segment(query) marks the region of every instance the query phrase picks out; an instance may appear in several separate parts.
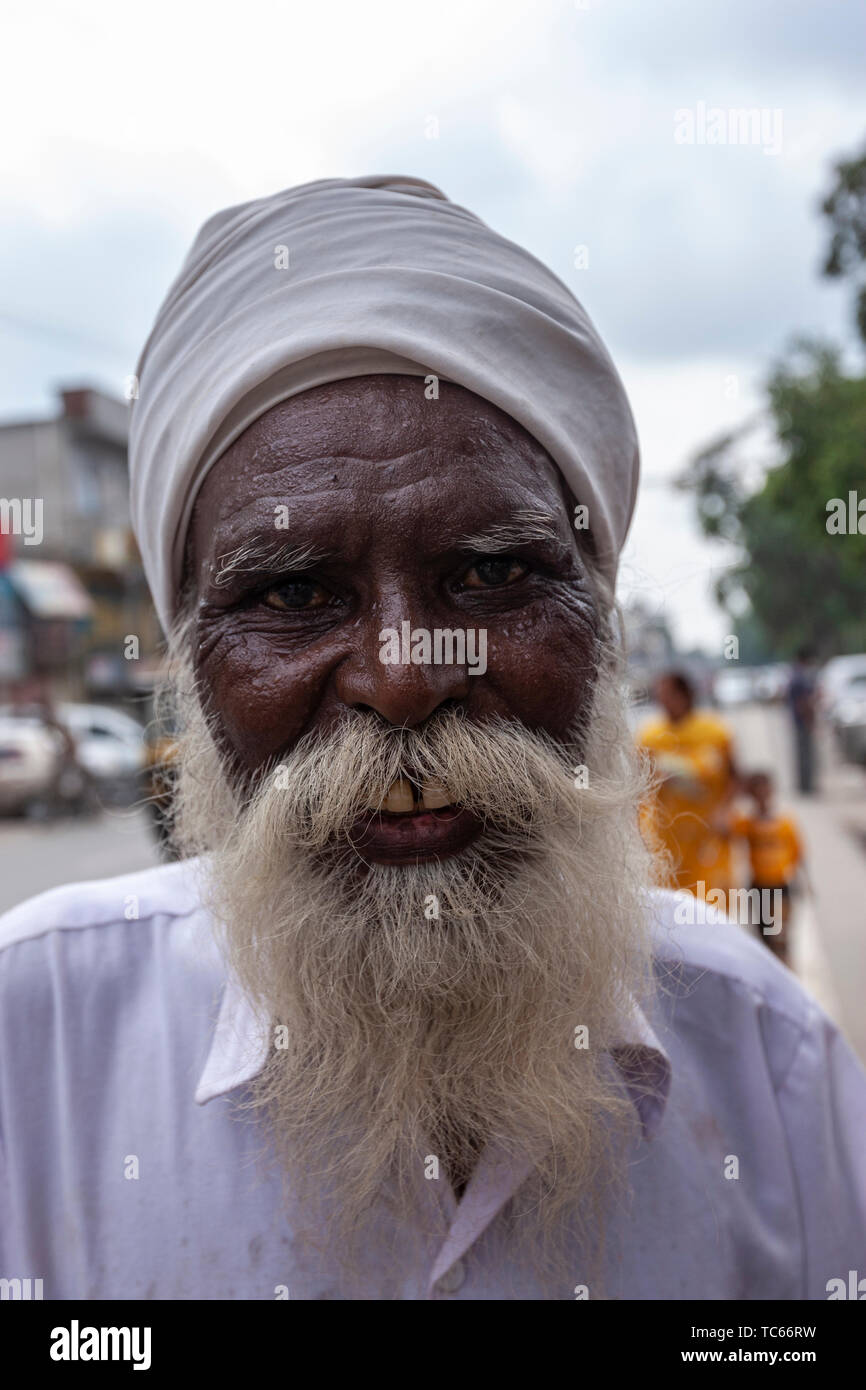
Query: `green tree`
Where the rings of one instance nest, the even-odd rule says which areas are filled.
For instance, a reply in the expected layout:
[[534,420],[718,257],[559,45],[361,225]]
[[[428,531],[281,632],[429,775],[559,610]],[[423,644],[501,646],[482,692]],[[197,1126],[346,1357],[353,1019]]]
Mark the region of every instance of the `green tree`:
[[855,315],[860,338],[866,342],[866,276],[863,271],[866,264],[866,149],[862,154],[850,160],[838,162],[834,167],[835,181],[833,188],[821,203],[821,210],[830,223],[830,240],[823,266],[823,273],[830,277],[844,277],[853,280],[855,292]]
[[741,557],[717,583],[717,597],[753,650],[764,642],[769,653],[784,658],[807,644],[825,657],[844,651],[866,650],[866,513],[861,517],[863,532],[833,534],[827,530],[832,499],[848,500],[849,491],[866,501],[866,378],[845,374],[836,348],[804,340],[772,374],[767,387],[769,416],[782,460],[765,472],[759,487],[748,486],[752,469],[747,446],[756,422],[714,441],[691,461],[679,484],[695,494],[699,519],[706,536],[723,538],[739,546]]

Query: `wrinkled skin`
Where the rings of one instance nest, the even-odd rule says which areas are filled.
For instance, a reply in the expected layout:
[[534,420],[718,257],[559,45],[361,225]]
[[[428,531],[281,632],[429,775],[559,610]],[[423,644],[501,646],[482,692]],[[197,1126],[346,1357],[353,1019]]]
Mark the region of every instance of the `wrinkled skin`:
[[[374,711],[395,726],[419,726],[444,702],[458,702],[471,720],[504,715],[563,740],[587,702],[597,661],[596,607],[571,522],[573,502],[546,451],[505,413],[459,386],[441,383],[439,400],[426,400],[423,378],[379,374],[317,387],[272,408],[245,431],[211,470],[196,501],[186,560],[196,594],[196,665],[228,765],[241,781],[289,750],[304,733],[329,731],[346,707]],[[488,670],[481,676],[454,665],[384,665],[380,659],[382,628],[399,628],[406,618],[418,629],[486,628]],[[242,574],[223,587],[213,584],[217,559],[246,541],[303,540],[334,554],[304,575]],[[556,537],[516,547],[492,564],[459,546],[460,538],[529,508],[543,511],[556,521]],[[289,508],[289,530],[275,530],[275,508]]]

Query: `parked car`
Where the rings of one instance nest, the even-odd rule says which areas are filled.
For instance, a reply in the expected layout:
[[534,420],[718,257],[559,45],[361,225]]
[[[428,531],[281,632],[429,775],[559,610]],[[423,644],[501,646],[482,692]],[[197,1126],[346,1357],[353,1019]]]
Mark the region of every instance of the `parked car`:
[[35,718],[0,715],[0,814],[20,814],[29,810],[36,810],[44,805],[57,775],[61,754],[60,739]]
[[840,702],[858,694],[866,680],[866,654],[855,654],[833,658],[823,668],[820,674],[818,683],[823,712],[830,722],[835,725],[837,709]]
[[840,702],[837,712],[834,729],[838,747],[843,760],[866,767],[866,688],[860,694]]
[[713,681],[713,694],[716,702],[724,708],[748,703],[755,698],[753,671],[749,668],[733,667],[727,669],[723,668],[716,672]]
[[0,779],[0,811],[23,811],[40,816],[97,811],[103,804],[128,804],[142,794],[147,758],[143,728],[132,716],[108,706],[64,702],[51,708],[36,703],[0,706],[0,725],[4,737]]
[[[866,655],[833,659],[822,673],[822,699],[826,716],[832,729],[840,755],[847,762],[866,766]],[[825,677],[829,671],[830,679],[825,685]]]
[[74,741],[79,762],[96,784],[101,797],[109,801],[128,801],[138,794],[147,760],[143,727],[131,715],[108,706],[62,702],[57,708],[57,716],[69,731]]

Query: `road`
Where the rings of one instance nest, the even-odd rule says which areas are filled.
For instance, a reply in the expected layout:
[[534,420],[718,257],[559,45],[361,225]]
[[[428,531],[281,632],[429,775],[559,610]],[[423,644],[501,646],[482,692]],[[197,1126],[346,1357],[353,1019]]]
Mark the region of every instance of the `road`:
[[[726,714],[734,733],[739,761],[745,769],[772,766],[778,775],[783,801],[794,811],[803,832],[814,893],[798,899],[794,921],[793,966],[830,1015],[837,1021],[862,1059],[866,1062],[866,839],[866,776],[857,769],[838,765],[825,745],[820,795],[814,799],[794,796],[791,787],[787,719],[783,708],[756,705],[734,709]],[[0,823],[0,911],[60,883],[117,875],[159,862],[147,814],[140,809],[110,811],[93,820],[66,821],[50,826],[8,821]]]
[[10,819],[0,822],[0,911],[4,911],[31,896],[64,883],[109,877],[144,868],[159,862],[149,817],[143,809],[113,809],[93,818],[64,819],[48,825]]

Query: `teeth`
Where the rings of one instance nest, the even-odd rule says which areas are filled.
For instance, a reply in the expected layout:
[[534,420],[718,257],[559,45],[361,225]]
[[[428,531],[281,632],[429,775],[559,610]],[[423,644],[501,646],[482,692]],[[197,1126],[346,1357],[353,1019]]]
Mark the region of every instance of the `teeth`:
[[436,779],[423,783],[421,797],[423,808],[431,810],[445,807],[451,804],[450,794],[444,784]]
[[415,796],[420,795],[420,808],[430,810],[443,808],[451,805],[451,797],[446,786],[440,780],[432,779],[423,783],[420,794],[417,794],[415,787],[409,779],[400,777],[393,782],[379,809],[392,814],[408,814],[420,809]]
[[413,786],[407,779],[401,778],[394,781],[382,804],[382,809],[393,814],[410,813],[414,810],[415,802]]

